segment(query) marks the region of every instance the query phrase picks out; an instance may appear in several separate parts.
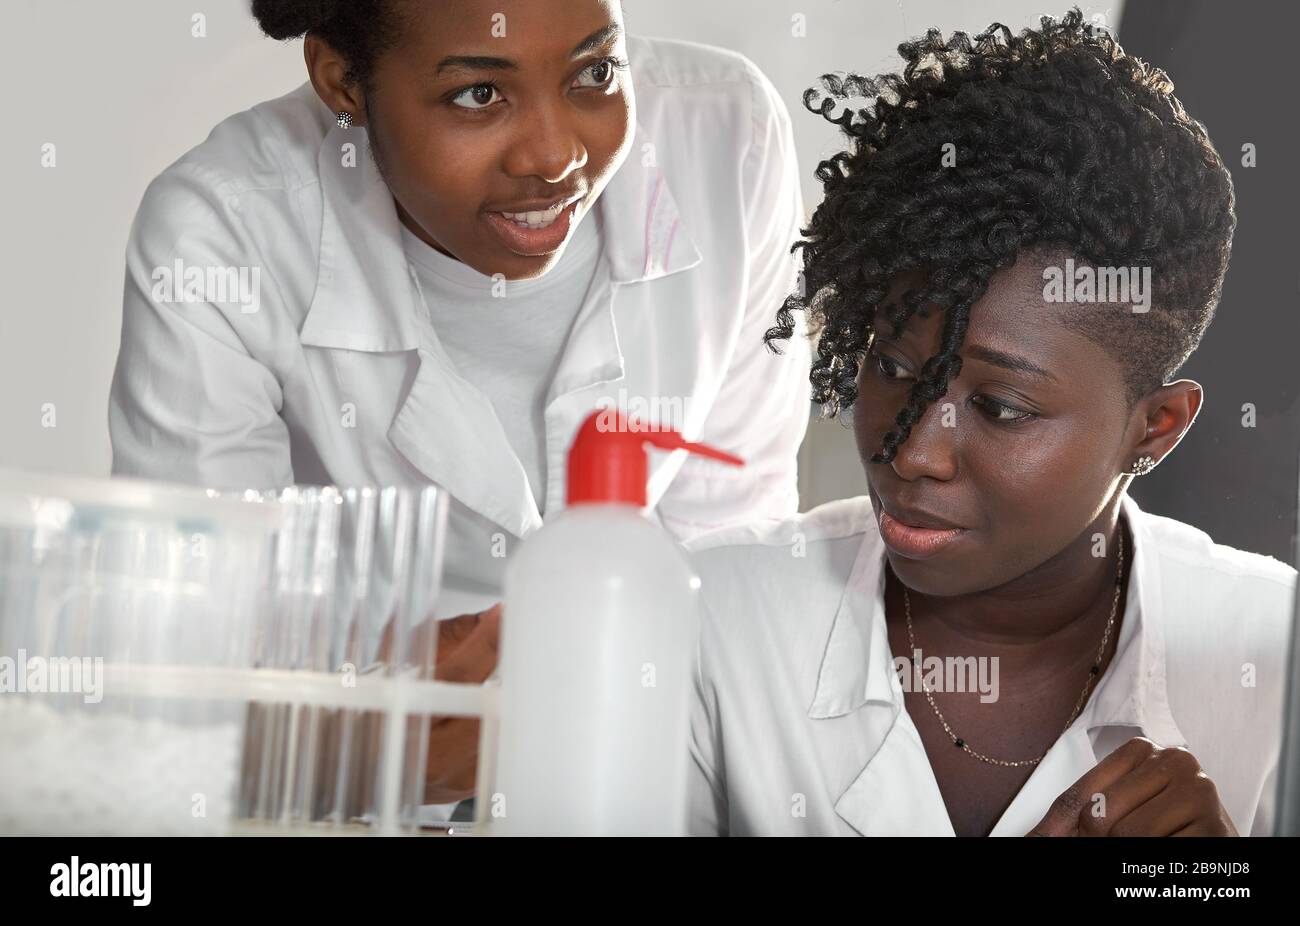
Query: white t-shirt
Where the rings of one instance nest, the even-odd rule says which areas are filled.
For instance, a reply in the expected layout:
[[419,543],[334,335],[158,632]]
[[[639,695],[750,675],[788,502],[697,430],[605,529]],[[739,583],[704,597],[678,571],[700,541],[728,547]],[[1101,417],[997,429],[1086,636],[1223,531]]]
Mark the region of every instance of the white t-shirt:
[[405,227],[401,228],[404,250],[417,278],[434,330],[458,373],[487,397],[528,479],[540,513],[544,509],[546,486],[544,402],[570,331],[597,272],[602,253],[597,212],[582,217],[557,265],[548,274],[533,280],[499,282],[434,249]]

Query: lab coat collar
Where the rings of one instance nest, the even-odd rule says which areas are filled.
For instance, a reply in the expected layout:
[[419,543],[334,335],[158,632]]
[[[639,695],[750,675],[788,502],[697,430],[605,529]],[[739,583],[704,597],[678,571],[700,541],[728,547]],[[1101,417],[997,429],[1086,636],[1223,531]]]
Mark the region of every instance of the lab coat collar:
[[1130,576],[1124,617],[1112,662],[1090,698],[1082,716],[1090,732],[1100,727],[1115,725],[1137,727],[1161,746],[1185,746],[1188,742],[1174,719],[1168,698],[1164,625],[1165,615],[1157,558],[1158,550],[1149,530],[1149,518],[1126,493],[1120,506],[1134,538],[1129,560]]
[[815,719],[827,719],[848,714],[868,703],[898,707],[891,681],[893,674],[886,631],[883,597],[885,584],[884,551],[877,529],[870,524],[865,531],[835,616],[819,670],[816,691],[808,715]]
[[[322,198],[322,223],[316,291],[299,333],[303,345],[367,351],[399,351],[419,348],[422,311],[414,278],[403,249],[400,220],[390,191],[371,158],[367,131],[362,127],[328,129],[316,158]],[[638,121],[631,152],[597,200],[606,257],[613,283],[628,284],[653,280],[697,265],[703,258],[686,226],[663,171],[654,160],[655,144]],[[345,144],[356,145],[348,160],[355,166],[345,166]],[[601,337],[602,346],[617,355],[616,345]],[[324,105],[313,91],[307,93],[321,109]]]
[[[333,127],[328,131],[318,151],[317,164],[322,200],[322,222],[316,290],[299,334],[302,345],[365,351],[402,351],[416,349],[420,344],[414,274],[403,251],[399,218],[389,189],[372,161],[366,129]],[[325,106],[312,91],[311,95],[321,107]]]
[[[890,655],[883,601],[885,575],[883,546],[877,528],[868,526],[830,630],[809,715],[813,720],[839,717],[863,709],[872,713],[862,721],[872,736],[867,764],[839,797],[835,806],[840,816],[862,834],[952,835],[952,827],[926,754],[913,725],[900,722],[904,696]],[[1147,527],[1147,517],[1127,495],[1120,506],[1134,538],[1129,558],[1131,572],[1123,621],[1113,660],[1080,715],[1045,756],[1000,819],[990,835],[1023,835],[1040,820],[1051,802],[1098,761],[1094,746],[1099,732],[1108,726],[1128,727],[1163,746],[1188,745],[1172,715],[1167,694],[1162,605],[1154,544]]]

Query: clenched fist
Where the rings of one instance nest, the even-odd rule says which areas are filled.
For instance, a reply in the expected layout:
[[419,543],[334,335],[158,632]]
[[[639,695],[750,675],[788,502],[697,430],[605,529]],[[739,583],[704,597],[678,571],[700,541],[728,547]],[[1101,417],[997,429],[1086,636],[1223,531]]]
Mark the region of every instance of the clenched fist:
[[1054,801],[1045,816],[1026,836],[1235,836],[1239,835],[1221,802],[1213,781],[1204,773],[1195,757],[1185,747],[1164,748],[1143,737],[1134,737],[1097,764]]

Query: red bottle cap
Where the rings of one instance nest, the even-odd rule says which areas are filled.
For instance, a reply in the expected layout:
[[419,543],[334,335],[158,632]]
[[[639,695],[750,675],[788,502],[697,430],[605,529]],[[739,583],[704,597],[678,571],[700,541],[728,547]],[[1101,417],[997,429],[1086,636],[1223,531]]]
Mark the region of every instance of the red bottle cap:
[[592,413],[579,428],[569,452],[566,505],[585,503],[623,503],[642,507],[646,506],[646,484],[648,476],[647,445],[667,450],[682,449],[734,465],[744,466],[744,461],[738,457],[702,444],[686,441],[678,431],[629,418],[616,409],[609,408]]

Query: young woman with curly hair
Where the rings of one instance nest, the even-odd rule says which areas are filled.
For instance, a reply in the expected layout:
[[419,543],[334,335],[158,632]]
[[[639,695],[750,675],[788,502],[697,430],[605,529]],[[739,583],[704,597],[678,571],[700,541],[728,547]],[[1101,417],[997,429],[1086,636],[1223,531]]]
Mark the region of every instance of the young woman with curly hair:
[[806,289],[788,300],[767,338],[777,348],[794,334],[795,313],[807,312],[820,337],[811,376],[816,399],[833,412],[850,409],[868,491],[776,525],[726,530],[694,542],[707,606],[693,728],[692,830],[707,833],[1228,835],[1271,831],[1295,570],[1272,559],[1218,545],[1192,526],[1141,511],[1125,490],[1173,450],[1196,417],[1204,389],[1174,374],[1201,340],[1219,299],[1235,222],[1232,179],[1202,126],[1182,109],[1167,74],[1133,57],[1075,11],[1017,34],[998,23],[977,37],[933,31],[900,47],[903,71],[873,79],[828,76],[804,100],[809,109],[841,125],[849,146],[817,168],[826,193],[801,241]]

